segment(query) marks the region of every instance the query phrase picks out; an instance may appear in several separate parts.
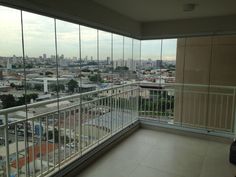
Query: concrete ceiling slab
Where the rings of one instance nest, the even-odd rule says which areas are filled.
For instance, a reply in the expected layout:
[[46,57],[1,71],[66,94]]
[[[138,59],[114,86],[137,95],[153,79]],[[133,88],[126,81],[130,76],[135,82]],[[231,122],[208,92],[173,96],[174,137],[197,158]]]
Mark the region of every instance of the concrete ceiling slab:
[[[108,8],[113,10],[134,20],[141,22],[156,21],[173,20],[178,19],[182,19],[199,18],[206,17],[223,16],[236,14],[236,0],[92,0],[95,2]],[[188,3],[192,3],[196,4],[195,10],[188,12],[183,11],[183,6]]]

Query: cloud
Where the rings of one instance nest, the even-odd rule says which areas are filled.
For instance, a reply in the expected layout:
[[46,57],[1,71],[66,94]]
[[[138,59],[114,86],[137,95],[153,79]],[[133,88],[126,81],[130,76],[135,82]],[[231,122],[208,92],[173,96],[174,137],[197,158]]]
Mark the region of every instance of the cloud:
[[[142,54],[141,58],[145,60],[150,59],[156,60],[161,58],[161,53],[162,53],[162,58],[164,59],[171,60],[175,58],[176,53],[177,39],[164,39],[162,43],[162,46],[161,45],[161,40],[145,40],[141,42],[142,44],[141,54]],[[161,46],[162,47],[162,50],[161,52]]]
[[[63,54],[67,57],[79,56],[79,28],[81,35],[81,48],[83,57],[87,56],[97,58],[97,40],[99,37],[99,55],[101,59],[111,55],[111,41],[112,37],[111,33],[76,24],[60,20],[56,20],[56,31],[58,50],[58,54]],[[55,22],[53,18],[51,18],[23,11],[23,30],[26,55],[30,56],[37,57],[46,53],[48,56],[55,55]],[[11,56],[14,54],[18,56],[22,55],[21,36],[21,27],[20,10],[0,6],[0,25],[1,23],[0,33],[1,37],[0,42],[0,56]],[[121,59],[124,53],[126,59],[132,57],[132,38],[122,36],[117,34],[113,34],[113,51],[114,59]],[[160,40],[149,40],[147,41],[142,41],[142,59],[146,59],[151,58],[155,60],[160,58],[161,44]],[[163,58],[173,59],[176,54],[176,39],[163,40]],[[133,54],[134,58],[138,59],[140,54],[140,40],[133,40],[133,48],[134,52]]]

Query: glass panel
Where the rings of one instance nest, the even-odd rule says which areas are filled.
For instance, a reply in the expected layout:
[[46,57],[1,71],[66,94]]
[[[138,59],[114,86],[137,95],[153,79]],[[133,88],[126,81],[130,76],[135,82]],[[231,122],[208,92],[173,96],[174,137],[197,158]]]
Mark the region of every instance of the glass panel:
[[[24,67],[22,53],[21,12],[17,10],[1,6],[0,7],[0,22],[1,26],[0,31],[1,38],[0,39],[0,110],[25,104],[25,100],[22,99],[25,92],[24,81],[25,76],[24,71]],[[10,164],[10,175],[16,175],[17,173],[16,158],[17,146],[20,140],[20,139],[15,138],[15,125],[10,124],[26,117],[25,108],[24,106],[21,110],[16,112],[12,111],[6,115],[0,115],[0,176],[5,177],[7,174],[6,162],[7,154],[7,148],[9,151],[9,156],[8,156]],[[4,127],[2,126],[8,122],[8,126]],[[8,141],[7,143],[6,136],[8,133]],[[22,149],[26,148],[23,144]]]
[[[119,35],[113,34],[113,59],[114,77],[114,85],[120,85],[124,83],[124,75],[122,69],[124,66],[124,37]],[[119,89],[115,89],[115,94],[116,94],[115,98],[116,104],[115,120],[113,122],[113,130],[115,131],[122,127],[123,123],[123,116],[124,116],[122,107],[120,103],[121,103],[121,98],[123,97],[123,93],[119,93],[123,91],[123,88]]]
[[[133,43],[132,38],[124,37],[124,65],[121,69],[121,70],[123,74],[124,84],[127,84],[133,82],[135,79],[136,74],[132,71],[133,65]],[[123,92],[124,92],[122,96],[121,101],[123,109],[123,124],[125,125],[131,122],[131,117],[129,100],[131,99],[129,89],[130,91],[131,87],[127,86],[123,88]]]
[[[27,95],[30,95],[30,98],[35,95],[36,99],[32,98],[30,102],[40,101],[50,99],[57,98],[57,93],[51,93],[49,87],[50,83],[57,83],[57,71],[55,51],[55,44],[54,23],[54,19],[26,12],[23,12],[24,39],[25,43],[25,50],[26,66],[27,70],[26,75]],[[52,108],[44,107],[43,110],[37,109],[31,110],[34,115],[39,114],[45,112],[46,109],[48,111]]]
[[[81,91],[84,92],[88,92],[94,90],[99,89],[101,85],[101,79],[102,81],[101,74],[99,68],[99,58],[97,48],[98,50],[98,31],[95,29],[83,26],[82,25],[80,29],[81,31],[81,43],[82,65],[82,73],[85,77],[82,78],[81,87]],[[92,138],[93,138],[92,134],[93,130],[93,118],[92,116],[95,105],[92,103],[90,104],[83,104],[82,115],[82,135],[81,133],[82,139],[82,147],[87,148],[93,144]],[[83,96],[82,98],[83,102],[99,98],[97,93],[95,94],[91,94]]]
[[[26,170],[26,173],[34,174],[38,175],[44,172],[49,168],[48,161],[49,148],[49,144],[47,139],[48,125],[48,116],[41,116],[38,118],[33,118],[34,116],[39,115],[45,114],[53,110],[57,113],[57,93],[51,93],[49,87],[51,82],[57,83],[57,69],[55,51],[55,36],[54,19],[39,15],[33,14],[34,13],[23,12],[23,24],[25,47],[26,78],[26,84],[27,88],[26,93],[26,99],[27,103],[31,103],[51,99],[55,99],[54,102],[49,104],[35,107],[28,108],[27,114],[27,118],[32,119],[23,125],[30,128],[25,129],[27,133],[26,132],[24,136],[27,143],[27,150],[24,154],[30,159],[27,166],[22,168]],[[32,143],[32,136],[28,136],[34,132],[33,141]],[[33,163],[32,156],[34,156],[34,161]]]
[[177,39],[166,39],[162,40],[162,58],[161,69],[162,79],[164,82],[169,84],[166,88],[167,88],[164,92],[163,90],[165,98],[161,101],[164,105],[162,108],[162,112],[164,112],[164,115],[167,121],[173,121],[174,111],[174,103],[175,97],[174,99],[175,93],[174,95],[175,87],[177,91],[177,87],[173,85],[170,85],[170,84],[171,83],[175,83],[175,74],[176,68],[175,70],[176,62],[176,57],[177,43]]
[[[56,84],[52,83],[51,84],[52,89],[57,88],[60,97],[68,96],[69,95],[79,93],[80,87],[79,89],[81,77],[80,73],[79,46],[79,25],[59,20],[56,21],[57,33],[58,60],[58,87]],[[60,134],[60,143],[61,155],[60,160],[63,160],[75,152],[75,148],[78,151],[79,144],[78,146],[79,139],[78,132],[79,128],[78,119],[75,118],[76,109],[72,108],[71,110],[60,113],[59,119],[60,125],[59,124]],[[69,106],[74,105],[78,107],[80,102],[79,96],[78,95],[73,98],[69,100],[59,101],[59,110]]]
[[0,42],[0,109],[12,107],[25,104],[25,102],[18,100],[19,97],[23,97],[24,92],[24,68],[22,55],[22,51],[21,24],[21,15],[19,10],[17,10],[1,6],[0,7],[0,25],[1,23],[0,33],[1,37]]
[[[103,89],[106,88],[112,87],[113,83],[113,71],[111,54],[112,40],[112,34],[104,31],[99,31],[99,61],[100,63],[99,68],[102,80],[102,82],[101,86]],[[106,97],[111,95],[111,91],[101,91],[99,95],[102,99],[98,102],[98,115],[94,114],[96,109],[96,107],[95,106],[92,110],[92,115],[95,115],[93,121],[92,120],[93,126],[93,139],[97,138],[95,137],[101,138],[104,136],[108,135],[109,132],[111,128],[110,124],[111,120],[111,109],[109,103],[108,105],[108,100],[110,100],[111,99]],[[97,134],[98,136],[95,135]]]

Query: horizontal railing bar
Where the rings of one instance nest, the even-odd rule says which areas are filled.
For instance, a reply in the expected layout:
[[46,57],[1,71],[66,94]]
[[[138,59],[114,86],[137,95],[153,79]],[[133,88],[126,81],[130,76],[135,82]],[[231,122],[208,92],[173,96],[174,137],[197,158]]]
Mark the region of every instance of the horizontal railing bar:
[[[131,89],[126,91],[122,91],[122,92],[110,95],[105,97],[101,97],[97,99],[83,102],[75,105],[73,105],[59,109],[59,112],[66,111],[64,110],[72,109],[78,107],[79,110],[79,106],[99,101],[103,99],[109,98],[112,97],[125,93],[137,90],[140,88],[134,88],[136,89]],[[32,121],[32,120],[47,116],[49,115],[58,114],[58,110],[55,110],[48,112],[30,117],[26,119],[19,120],[12,122],[8,123],[8,127],[10,125],[14,125],[24,122],[28,121]],[[6,124],[2,125],[1,124],[0,128],[6,126]]]
[[[116,89],[122,88],[123,87],[135,85],[135,83],[130,83],[132,84],[128,84],[117,86],[94,91],[82,93],[72,95],[59,98],[52,99],[44,101],[42,101],[30,104],[27,104],[27,109],[32,108],[48,104],[53,103],[59,101],[64,101],[69,99],[73,99],[88,95],[106,91]],[[5,109],[0,110],[0,115],[3,114],[9,113],[11,112],[15,112],[24,109],[26,109],[26,105],[20,105],[22,106],[18,106]]]
[[209,88],[207,87],[214,88],[225,88],[232,89],[236,89],[236,86],[229,86],[215,85],[211,85],[197,84],[193,84],[179,83],[163,83],[165,84],[160,84],[160,86],[182,86],[197,87],[204,87]]

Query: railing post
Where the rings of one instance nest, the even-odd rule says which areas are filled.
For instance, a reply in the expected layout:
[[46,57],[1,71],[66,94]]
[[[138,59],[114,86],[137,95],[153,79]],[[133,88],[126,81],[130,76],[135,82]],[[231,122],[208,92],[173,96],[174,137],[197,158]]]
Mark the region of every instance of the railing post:
[[233,128],[234,138],[235,140],[236,132],[236,114],[235,107],[236,109],[235,105],[236,93],[236,88],[234,88],[233,97],[233,111],[232,109],[233,113],[233,117],[234,125],[232,126],[235,126],[231,128]]
[[[138,89],[136,95],[137,93],[136,100],[137,103],[136,108],[136,117],[137,115],[136,119],[140,118],[139,117],[140,106],[142,106],[142,102],[141,93],[140,95],[141,91],[140,92],[141,89],[138,85]],[[139,97],[140,99],[140,103],[141,105],[139,105]]]
[[5,134],[5,143],[6,157],[5,156],[6,160],[6,173],[7,177],[10,177],[10,168],[9,153],[9,146],[8,142],[9,144],[8,129],[8,113],[6,113],[5,116],[5,126],[4,130]]
[[113,104],[114,106],[113,101],[114,103],[113,96],[113,90],[112,88],[111,92],[110,96],[111,94],[110,99],[110,109],[111,113],[110,117],[111,115],[110,120],[110,130],[111,136],[113,131],[112,125],[113,127]]

